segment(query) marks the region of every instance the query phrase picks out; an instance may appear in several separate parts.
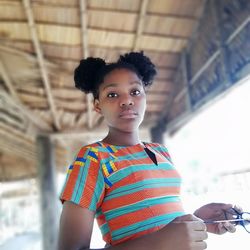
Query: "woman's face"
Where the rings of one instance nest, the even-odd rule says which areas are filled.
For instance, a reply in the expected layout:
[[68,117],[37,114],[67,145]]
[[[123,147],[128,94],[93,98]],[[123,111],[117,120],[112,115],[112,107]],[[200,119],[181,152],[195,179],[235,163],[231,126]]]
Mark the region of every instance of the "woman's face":
[[143,84],[135,72],[122,68],[120,69],[115,69],[105,76],[103,83],[99,87],[99,98],[94,101],[95,110],[104,116],[106,122],[110,129],[114,129],[119,130],[125,132],[133,132],[137,130],[143,119],[146,107],[146,96]]

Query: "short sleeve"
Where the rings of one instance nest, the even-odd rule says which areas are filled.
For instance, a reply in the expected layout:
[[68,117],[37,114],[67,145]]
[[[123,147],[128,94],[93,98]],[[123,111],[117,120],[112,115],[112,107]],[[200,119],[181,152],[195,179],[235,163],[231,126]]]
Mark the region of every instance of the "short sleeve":
[[88,147],[86,146],[81,148],[73,164],[69,167],[64,186],[61,193],[60,199],[62,202],[66,201],[70,201],[81,206],[90,210],[95,211],[99,208],[103,200],[105,189],[105,185],[103,176],[102,172],[98,158],[98,149],[94,147]]

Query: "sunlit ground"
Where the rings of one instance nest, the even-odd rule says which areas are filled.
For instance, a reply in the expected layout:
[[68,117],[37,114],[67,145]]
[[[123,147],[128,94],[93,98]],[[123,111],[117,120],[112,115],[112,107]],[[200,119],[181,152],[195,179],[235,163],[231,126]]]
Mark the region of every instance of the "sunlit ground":
[[[235,204],[239,204],[245,210],[250,212],[250,162],[249,158],[250,144],[250,117],[249,113],[250,101],[250,82],[246,82],[234,88],[227,94],[193,119],[177,133],[172,137],[167,136],[165,141],[175,164],[183,178],[182,196],[186,211],[191,213],[198,207],[210,202],[222,202]],[[29,197],[23,197],[27,202],[25,203],[17,199],[11,203],[9,200],[0,199],[0,250],[41,250],[41,240],[39,232],[40,221],[39,214],[39,205],[32,193]],[[217,235],[210,234],[207,241],[209,250],[215,250],[222,249],[233,250],[238,249],[245,250],[249,250],[250,236],[244,229],[238,226],[237,232],[233,234]],[[91,245],[94,248],[103,247],[104,245],[97,225],[95,224]],[[64,177],[59,179],[59,191],[61,188]],[[3,184],[1,184],[1,192],[3,193]]]

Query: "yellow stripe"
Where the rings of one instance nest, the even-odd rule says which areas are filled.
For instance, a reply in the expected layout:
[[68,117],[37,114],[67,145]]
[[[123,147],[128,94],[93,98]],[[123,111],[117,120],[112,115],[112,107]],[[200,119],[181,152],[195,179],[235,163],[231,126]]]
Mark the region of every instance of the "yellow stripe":
[[105,164],[104,165],[103,163],[102,168],[106,177],[110,176],[109,175],[107,168]]
[[84,162],[79,161],[75,161],[74,164],[75,165],[83,166],[84,164]]
[[91,148],[91,151],[95,153],[99,152],[98,151],[98,149],[96,148]]
[[112,160],[111,162],[110,160],[110,164],[114,172],[115,171],[117,170],[117,169]]
[[86,157],[95,162],[97,162],[97,160],[91,156],[87,155],[89,156]]

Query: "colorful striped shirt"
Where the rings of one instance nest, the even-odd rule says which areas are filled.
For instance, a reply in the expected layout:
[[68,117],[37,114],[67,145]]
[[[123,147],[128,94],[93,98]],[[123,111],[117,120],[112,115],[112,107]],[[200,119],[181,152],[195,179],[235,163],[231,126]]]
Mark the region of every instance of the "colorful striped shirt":
[[105,242],[111,245],[113,245],[151,233],[160,229],[177,217],[184,214],[183,208],[180,198],[180,184],[181,180],[180,176],[173,165],[166,147],[157,143],[145,143],[146,147],[152,151],[156,156],[158,166],[151,160],[145,151],[143,145],[139,144],[131,146],[116,146],[101,142],[97,142],[81,148],[74,162],[69,168],[64,186],[60,197],[62,202],[66,201],[70,201],[94,212]]

